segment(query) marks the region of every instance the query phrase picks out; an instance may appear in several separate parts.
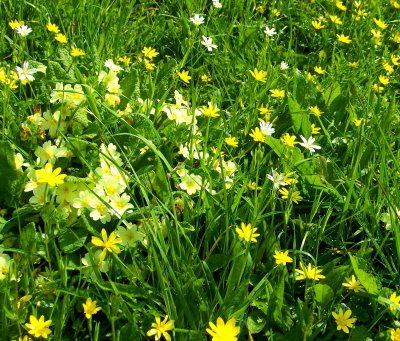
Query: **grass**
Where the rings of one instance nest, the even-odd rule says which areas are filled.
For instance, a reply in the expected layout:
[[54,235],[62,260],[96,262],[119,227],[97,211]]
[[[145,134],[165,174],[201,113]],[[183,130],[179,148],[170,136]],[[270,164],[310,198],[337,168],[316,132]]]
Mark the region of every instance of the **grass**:
[[[222,1],[219,9],[209,1],[31,1],[6,0],[0,4],[0,139],[0,249],[0,331],[2,340],[25,340],[29,337],[55,340],[142,340],[162,337],[162,322],[168,314],[164,331],[175,340],[395,340],[399,337],[399,273],[400,245],[398,76],[400,33],[397,27],[400,3],[393,1],[295,1]],[[24,37],[8,23],[20,19],[33,31]],[[46,25],[51,21],[69,41],[61,44]],[[217,48],[210,52],[201,43],[203,36],[212,37]],[[24,82],[20,69],[26,61],[34,79]],[[266,79],[258,81],[249,73],[256,68],[267,73]],[[204,23],[196,26],[190,19],[196,13],[204,16]],[[310,136],[320,149],[305,148],[301,136],[311,144]],[[271,123],[274,131],[266,134],[260,120]],[[84,50],[85,56],[71,56],[72,46]],[[186,83],[177,73],[187,70],[191,78]],[[40,331],[38,318],[52,321]],[[40,173],[48,163],[56,173]],[[337,40],[340,34],[350,38],[349,44]],[[288,133],[298,144],[283,141]],[[155,56],[146,55],[145,47],[154,49]],[[336,319],[344,313],[347,327]],[[265,26],[277,32],[268,37]],[[316,30],[314,20],[324,27]],[[227,138],[235,137],[236,147]]]

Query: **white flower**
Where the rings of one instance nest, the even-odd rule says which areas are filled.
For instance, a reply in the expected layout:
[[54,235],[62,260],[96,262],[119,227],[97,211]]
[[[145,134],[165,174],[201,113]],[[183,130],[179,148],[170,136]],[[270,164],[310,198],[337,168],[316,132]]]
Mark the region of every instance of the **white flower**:
[[184,158],[188,158],[190,154],[188,147],[186,145],[182,145],[181,143],[178,153],[178,154],[182,155]]
[[275,130],[270,122],[266,122],[262,121],[260,123],[260,130],[263,135],[267,136],[271,136],[275,131]]
[[270,29],[267,25],[264,30],[264,33],[269,37],[271,37],[277,34],[276,30],[274,29],[276,28],[272,28]]
[[280,173],[276,172],[276,170],[272,169],[272,173],[271,175],[267,175],[267,178],[273,182],[273,185],[275,189],[279,189],[280,186],[286,186],[287,184],[284,180],[284,175]]
[[213,6],[216,8],[222,8],[222,5],[219,0],[213,0]]
[[10,266],[11,260],[10,256],[6,254],[0,254],[0,281],[4,280],[6,277],[8,275]]
[[29,68],[29,64],[26,60],[23,64],[22,68],[18,66],[17,65],[16,70],[18,74],[19,80],[24,83],[26,83],[34,80],[33,74],[34,74],[38,71],[34,68]]
[[212,52],[213,49],[217,49],[218,46],[214,44],[213,45],[213,41],[211,37],[207,37],[203,35],[202,38],[204,39],[201,42],[201,44],[205,46],[209,52]]
[[307,149],[312,153],[316,152],[315,151],[315,149],[321,149],[321,147],[316,145],[314,145],[315,140],[316,139],[311,136],[308,140],[303,136],[301,134],[300,138],[302,139],[303,143],[298,143],[302,146]]
[[204,23],[204,17],[199,15],[200,14],[195,14],[189,19],[194,25],[198,26]]
[[15,28],[16,32],[23,37],[25,37],[31,33],[32,31],[32,29],[26,25],[21,25],[23,26],[19,26]]
[[281,61],[281,62],[280,66],[281,70],[285,70],[289,68],[289,66],[285,61]]
[[123,70],[123,68],[115,64],[112,59],[109,59],[105,61],[104,66],[108,67],[111,71],[118,72],[122,70]]
[[198,190],[201,190],[202,179],[201,176],[192,174],[191,175],[187,175],[182,178],[183,182],[179,184],[179,186],[182,190],[186,190],[189,195],[195,194]]
[[121,245],[129,247],[134,247],[135,243],[139,241],[143,242],[145,237],[144,233],[139,231],[137,225],[130,223],[124,223],[126,224],[126,228],[119,226],[117,229],[118,236],[122,239],[121,244]]

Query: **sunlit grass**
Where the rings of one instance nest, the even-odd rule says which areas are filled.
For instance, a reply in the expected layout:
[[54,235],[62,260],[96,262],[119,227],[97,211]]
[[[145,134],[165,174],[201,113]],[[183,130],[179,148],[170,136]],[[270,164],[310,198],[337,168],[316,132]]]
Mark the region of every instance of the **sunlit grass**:
[[400,234],[398,70],[400,63],[399,1],[391,0],[378,5],[373,1],[147,1],[75,1],[25,2],[9,0],[1,2],[0,60],[0,260],[1,340],[44,338],[52,340],[133,340],[157,339],[190,340],[312,340],[349,339],[398,340]]

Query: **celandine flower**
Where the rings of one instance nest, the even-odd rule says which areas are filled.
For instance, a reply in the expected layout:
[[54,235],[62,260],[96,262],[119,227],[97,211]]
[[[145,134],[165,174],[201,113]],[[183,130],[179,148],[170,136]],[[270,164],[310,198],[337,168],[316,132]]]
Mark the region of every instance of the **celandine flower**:
[[60,174],[61,170],[60,166],[53,171],[53,167],[51,163],[47,163],[44,168],[45,169],[36,170],[36,173],[37,183],[46,183],[51,187],[64,183],[64,178],[68,175],[64,174]]
[[97,301],[92,301],[92,299],[91,298],[87,298],[86,303],[84,303],[82,304],[84,311],[85,316],[87,319],[91,319],[93,317],[91,316],[95,314],[102,309],[100,308],[102,307],[97,307],[96,302]]
[[147,332],[147,336],[154,336],[156,341],[160,340],[162,336],[168,341],[172,340],[170,336],[167,332],[173,330],[174,326],[174,321],[172,320],[168,321],[168,316],[167,314],[162,322],[159,316],[155,318],[156,322],[151,325],[152,329],[151,329]]
[[254,228],[250,225],[252,224],[246,224],[242,222],[240,229],[238,226],[235,230],[240,238],[245,241],[248,242],[257,242],[257,239],[255,239],[261,235],[257,233],[256,232],[258,228]]
[[119,244],[122,240],[117,236],[116,232],[112,232],[108,238],[107,233],[105,229],[103,228],[101,232],[102,240],[100,238],[93,236],[91,240],[92,243],[97,246],[102,247],[103,247],[103,249],[100,255],[100,261],[104,261],[104,260],[106,256],[107,252],[119,254],[121,251],[119,247],[115,244]]
[[360,282],[356,279],[354,275],[352,275],[351,279],[346,278],[347,283],[342,283],[342,285],[350,290],[352,290],[355,292],[365,292],[364,288],[363,287]]
[[240,332],[240,328],[236,324],[235,320],[233,319],[228,320],[226,324],[221,317],[218,317],[216,325],[210,321],[209,324],[210,328],[206,328],[206,332],[212,336],[212,341],[235,341],[238,339],[237,336]]
[[302,262],[300,262],[300,265],[301,269],[297,269],[295,270],[299,275],[294,278],[297,280],[304,280],[311,279],[317,281],[324,278],[326,277],[320,273],[323,271],[317,267],[314,267],[310,262],[306,268]]
[[31,315],[29,319],[30,323],[26,323],[25,325],[29,330],[30,328],[29,333],[30,334],[37,338],[41,337],[46,339],[51,332],[51,330],[47,327],[49,327],[52,321],[53,320],[50,320],[44,321],[44,316],[42,315],[38,321],[36,317],[32,315]]
[[339,308],[339,313],[333,312],[332,313],[333,316],[337,325],[337,330],[342,330],[346,333],[349,333],[349,328],[354,328],[353,324],[355,323],[357,319],[355,318],[350,318],[350,317],[352,313],[350,309],[345,311],[344,314],[342,308]]
[[48,31],[53,33],[58,34],[60,31],[57,25],[54,24],[50,22],[46,25]]
[[276,249],[273,256],[275,259],[275,261],[277,265],[284,264],[282,265],[286,265],[286,263],[292,263],[293,261],[293,260],[289,255],[288,257],[289,250],[287,250],[284,252],[277,250]]
[[158,54],[159,56],[159,52],[157,52],[154,48],[148,47],[144,47],[142,51],[141,51],[145,57],[151,60],[157,56]]
[[265,83],[266,81],[267,74],[266,72],[262,70],[258,70],[256,67],[253,71],[251,69],[250,72],[251,74],[255,80],[260,82]]
[[177,73],[180,78],[184,83],[189,84],[190,81],[192,77],[190,76],[188,71],[184,70],[181,70],[183,71]]

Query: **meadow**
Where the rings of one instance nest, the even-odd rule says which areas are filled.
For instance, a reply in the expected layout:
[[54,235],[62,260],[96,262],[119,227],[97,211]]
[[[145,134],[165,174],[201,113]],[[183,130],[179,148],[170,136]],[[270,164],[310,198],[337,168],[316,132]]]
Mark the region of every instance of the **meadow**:
[[2,0],[0,7],[0,340],[114,340],[202,340],[223,341],[246,340],[400,340],[400,104],[399,81],[400,57],[400,0],[167,0],[163,1],[105,0]]

